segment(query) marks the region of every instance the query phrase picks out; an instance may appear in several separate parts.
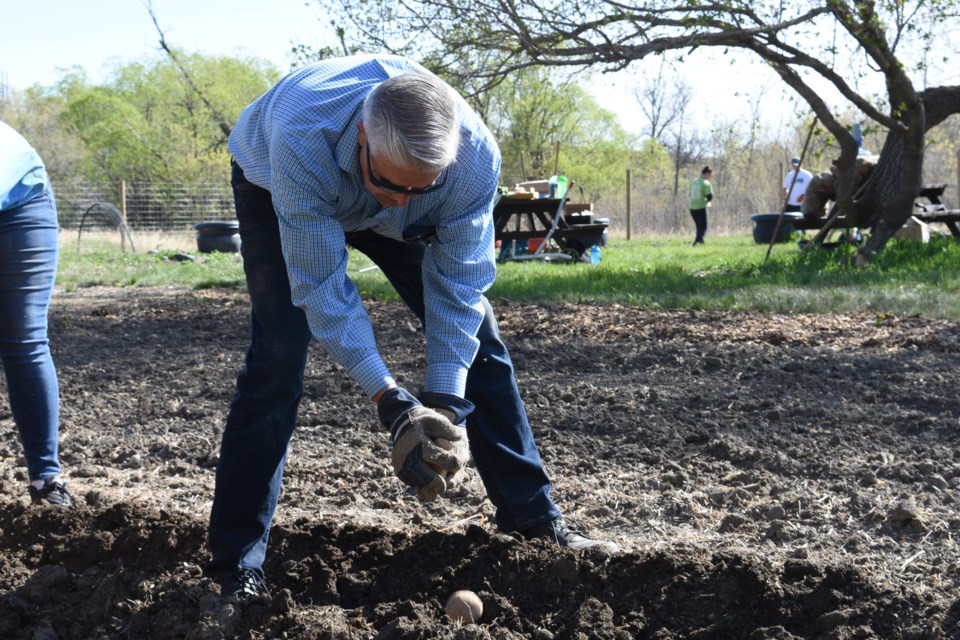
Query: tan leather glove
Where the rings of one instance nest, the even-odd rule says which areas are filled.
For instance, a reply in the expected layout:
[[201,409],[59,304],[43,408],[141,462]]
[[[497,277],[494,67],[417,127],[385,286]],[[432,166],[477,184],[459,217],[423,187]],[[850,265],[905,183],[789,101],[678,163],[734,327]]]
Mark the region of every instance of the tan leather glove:
[[[469,449],[465,428],[456,426],[439,412],[422,406],[418,400],[400,387],[389,391],[378,401],[378,413],[382,423],[390,429],[392,448],[391,460],[394,471],[399,479],[413,488],[421,499],[431,502],[448,490],[448,477],[452,486],[462,470],[469,462]],[[444,446],[437,444],[439,439]]]
[[466,467],[470,459],[469,443],[466,434],[465,429],[457,427],[464,431],[464,437],[455,441],[451,441],[444,438],[438,438],[434,441],[436,445],[452,454],[456,459],[465,461],[457,470],[453,471],[439,467],[434,467],[438,474],[444,479],[446,487],[446,492],[459,492],[463,486],[466,476]]
[[421,499],[431,501],[442,495],[457,482],[458,475],[469,462],[469,450],[465,429],[455,426],[446,418],[436,411],[425,407],[418,407],[403,415],[392,432],[392,462],[394,471],[399,479],[414,488]]
[[[453,424],[466,432],[466,418],[474,409],[474,405],[465,399],[450,394],[434,392],[422,392],[418,398],[422,404],[437,411]],[[469,461],[470,455],[468,437],[453,441],[439,438],[435,441],[440,447],[450,451],[454,451],[457,458]],[[447,471],[443,476],[446,483],[447,492],[460,492],[466,477],[466,464],[456,471]]]

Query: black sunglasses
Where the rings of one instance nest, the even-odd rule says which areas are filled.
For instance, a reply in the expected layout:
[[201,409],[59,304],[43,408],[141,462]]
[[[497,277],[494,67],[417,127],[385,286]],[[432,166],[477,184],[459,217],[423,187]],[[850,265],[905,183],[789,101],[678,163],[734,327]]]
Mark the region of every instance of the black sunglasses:
[[368,176],[371,183],[378,188],[385,191],[410,195],[420,195],[432,192],[442,187],[445,183],[447,175],[447,170],[443,171],[434,183],[426,187],[406,187],[397,185],[393,183],[377,177],[372,170],[371,161],[371,155],[369,149],[369,144],[365,144],[366,159]]

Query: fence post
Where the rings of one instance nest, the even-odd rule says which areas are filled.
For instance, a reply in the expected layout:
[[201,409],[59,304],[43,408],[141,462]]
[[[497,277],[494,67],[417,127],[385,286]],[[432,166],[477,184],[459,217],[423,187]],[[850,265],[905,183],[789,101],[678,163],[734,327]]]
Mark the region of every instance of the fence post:
[[631,239],[632,222],[631,207],[631,171],[628,167],[626,170],[626,239]]
[[122,227],[120,231],[121,241],[121,251],[125,253],[126,251],[126,237],[124,230],[127,224],[126,187],[126,180],[120,180],[120,192],[119,196],[120,203],[121,223]]

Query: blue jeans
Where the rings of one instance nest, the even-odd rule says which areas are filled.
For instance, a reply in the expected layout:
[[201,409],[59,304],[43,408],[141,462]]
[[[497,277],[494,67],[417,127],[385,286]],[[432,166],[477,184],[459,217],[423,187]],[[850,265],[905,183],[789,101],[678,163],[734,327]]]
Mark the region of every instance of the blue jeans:
[[21,206],[0,212],[0,354],[7,382],[11,412],[22,442],[30,480],[51,479],[61,471],[58,456],[59,392],[57,376],[48,344],[48,311],[56,276],[59,248],[58,222],[54,197],[49,191]]
[[[281,249],[278,223],[269,192],[246,182],[239,167],[234,166],[233,184],[248,291],[251,301],[251,341],[230,408],[221,445],[209,534],[212,561],[207,568],[209,574],[242,565],[262,572],[272,518],[276,509],[286,457],[304,385],[304,369],[311,336],[304,312],[291,303],[287,272]],[[471,451],[488,496],[496,508],[496,524],[503,531],[522,530],[561,515],[550,498],[550,481],[545,474],[519,394],[510,357],[500,337],[492,308],[485,300],[486,314],[478,333],[480,349],[468,373],[466,396],[477,407],[466,422]],[[401,242],[367,231],[347,234],[347,243],[370,257],[378,265],[413,312],[423,321],[424,309],[421,264],[425,247],[417,242]]]

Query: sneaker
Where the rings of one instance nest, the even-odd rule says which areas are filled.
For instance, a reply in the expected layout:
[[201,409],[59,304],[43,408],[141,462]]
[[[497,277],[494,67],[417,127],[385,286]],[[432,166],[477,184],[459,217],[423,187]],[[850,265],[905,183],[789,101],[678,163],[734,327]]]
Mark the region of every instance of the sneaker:
[[32,504],[39,504],[45,502],[50,505],[66,507],[74,507],[75,501],[71,494],[67,490],[66,485],[58,477],[52,479],[46,480],[43,488],[38,489],[31,484],[29,490]]
[[610,553],[616,553],[620,548],[612,541],[591,539],[583,533],[571,527],[566,521],[565,517],[561,516],[553,520],[545,522],[520,532],[523,537],[527,539],[543,538],[553,540],[558,546],[576,550],[581,550],[591,548],[597,548]]
[[227,573],[215,581],[220,584],[221,597],[235,597],[239,599],[245,599],[249,597],[265,596],[270,598],[270,593],[261,574],[254,569],[238,566],[233,572]]

